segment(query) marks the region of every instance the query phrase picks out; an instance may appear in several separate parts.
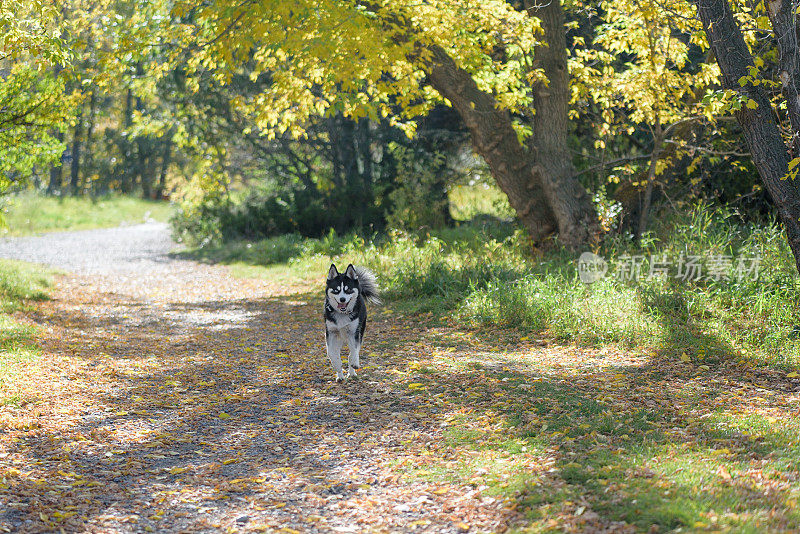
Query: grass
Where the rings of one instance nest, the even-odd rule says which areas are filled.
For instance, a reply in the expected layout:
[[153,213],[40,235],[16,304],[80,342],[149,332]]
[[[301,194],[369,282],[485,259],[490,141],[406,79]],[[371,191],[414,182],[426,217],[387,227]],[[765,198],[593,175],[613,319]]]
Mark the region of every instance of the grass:
[[100,228],[139,223],[152,219],[164,222],[169,218],[172,208],[168,202],[143,200],[128,196],[115,195],[96,198],[76,197],[47,197],[29,192],[24,192],[7,198],[3,210],[3,217],[8,226],[1,231],[6,235],[12,236],[27,235],[43,232]]
[[[764,413],[778,409],[793,410],[778,381],[754,377],[748,367],[726,363],[703,369],[673,358],[650,357],[622,366],[605,366],[603,360],[616,361],[614,354],[582,353],[577,359],[564,349],[558,361],[544,360],[536,350],[496,343],[482,343],[476,338],[454,354],[438,328],[433,335],[413,325],[414,332],[423,332],[412,340],[386,341],[412,362],[395,376],[422,403],[435,404],[446,420],[441,424],[444,440],[420,465],[397,465],[409,480],[470,485],[487,495],[509,501],[522,516],[511,532],[596,531],[610,520],[632,524],[638,532],[689,531],[739,532],[796,531],[800,526],[800,514],[796,506],[800,490],[793,482],[800,474],[800,420],[789,411],[776,416]],[[465,366],[457,360],[476,350],[482,351],[480,361]],[[588,356],[598,359],[593,367],[586,366]]]
[[[290,235],[253,242],[236,242],[190,250],[187,257],[233,265],[235,274],[248,277],[318,280],[331,262],[364,264],[377,272],[389,305],[403,313],[428,314],[440,321],[475,327],[509,328],[544,335],[561,342],[594,347],[611,346],[624,349],[687,358],[699,363],[723,360],[746,360],[788,369],[796,368],[800,349],[794,329],[800,322],[798,307],[798,282],[792,257],[779,226],[745,224],[730,213],[700,205],[684,216],[661,217],[639,250],[621,238],[610,239],[596,252],[609,260],[607,277],[588,286],[579,280],[575,256],[562,250],[534,251],[525,234],[510,223],[486,219],[423,235],[395,232],[367,240],[355,235],[308,239]],[[676,277],[679,262],[697,256],[705,274],[699,280],[682,280]],[[629,281],[615,277],[625,269],[626,257],[640,257],[645,263],[640,276]],[[651,258],[670,259],[670,276],[647,278]],[[754,258],[760,258],[760,277],[737,276],[737,261],[748,267]],[[730,264],[722,277],[710,277],[710,264],[725,256]]]
[[43,270],[42,266],[8,260],[0,260],[0,404],[14,403],[19,401],[14,384],[14,379],[24,368],[25,363],[38,356],[39,352],[33,341],[34,329],[28,325],[22,323],[14,316],[15,312],[28,309],[31,302],[44,300],[48,298],[47,290],[51,282],[52,271]]

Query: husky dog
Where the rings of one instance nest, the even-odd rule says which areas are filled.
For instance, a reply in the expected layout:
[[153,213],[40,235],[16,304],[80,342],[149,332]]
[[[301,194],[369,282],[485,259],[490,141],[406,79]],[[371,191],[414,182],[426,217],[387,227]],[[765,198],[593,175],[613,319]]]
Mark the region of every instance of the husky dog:
[[348,361],[349,366],[347,378],[355,377],[359,364],[359,355],[367,320],[366,299],[379,305],[378,288],[374,275],[367,269],[350,264],[342,275],[333,263],[328,271],[324,309],[327,353],[336,376],[336,380],[341,382],[345,377],[342,370],[341,350],[346,340],[349,348]]

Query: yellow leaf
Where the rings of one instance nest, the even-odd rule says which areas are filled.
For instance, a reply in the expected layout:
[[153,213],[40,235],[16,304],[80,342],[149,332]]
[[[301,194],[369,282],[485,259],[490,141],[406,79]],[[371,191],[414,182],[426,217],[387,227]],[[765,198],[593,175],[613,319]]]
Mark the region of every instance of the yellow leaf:
[[787,374],[786,376],[790,378],[794,378],[800,376],[798,373],[799,372],[792,372]]
[[753,99],[749,99],[746,104],[746,107],[749,109],[755,109],[759,106],[758,105]]
[[226,465],[238,462],[240,460],[236,458],[228,458],[230,459],[223,460],[221,464]]
[[684,352],[685,353],[682,353],[680,357],[680,361],[687,363],[691,362],[691,358]]
[[224,412],[220,412],[219,414],[219,418],[223,419],[227,419],[231,417],[230,415]]

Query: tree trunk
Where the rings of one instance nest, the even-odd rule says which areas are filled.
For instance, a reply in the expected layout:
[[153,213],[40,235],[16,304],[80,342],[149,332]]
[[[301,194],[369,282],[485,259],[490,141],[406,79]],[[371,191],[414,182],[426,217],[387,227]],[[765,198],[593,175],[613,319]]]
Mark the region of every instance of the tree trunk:
[[458,113],[470,132],[474,148],[484,159],[489,166],[498,185],[508,197],[511,205],[533,240],[538,241],[557,229],[556,217],[548,204],[539,176],[541,170],[532,163],[531,155],[521,144],[513,127],[510,113],[497,105],[496,101],[491,95],[481,91],[470,74],[457,66],[454,60],[440,47],[433,45],[429,47],[431,54],[427,67],[429,84],[446,98]]
[[569,122],[569,100],[570,94],[566,34],[563,9],[559,0],[552,0],[548,2],[533,2],[527,0],[525,4],[527,11],[539,17],[547,46],[539,46],[535,52],[536,65],[543,68],[548,84],[539,83],[534,86],[534,98],[533,135],[529,145],[537,162],[541,183],[549,205],[558,223],[559,240],[570,248],[577,248],[595,240],[600,232],[598,217],[590,196],[577,179],[568,146]]
[[[118,136],[119,145],[122,158],[121,164],[117,167],[120,184],[120,188],[123,193],[130,193],[133,189],[133,181],[134,175],[132,157],[132,144],[127,134]],[[126,93],[124,110],[123,111],[123,130],[127,133],[132,124],[133,102],[133,96],[132,89],[129,88]]]
[[[66,150],[62,150],[62,152],[58,162],[53,164],[50,170],[49,177],[49,181],[46,192],[49,195],[54,195],[61,190],[63,179],[63,155]],[[55,130],[53,135],[57,140],[60,143],[64,141],[64,133],[60,130]],[[57,64],[54,67],[54,74],[57,79],[63,69],[63,65]],[[62,13],[66,19],[66,9],[62,8]],[[62,31],[62,37],[65,35]],[[65,86],[65,93],[67,88]]]
[[171,128],[164,137],[164,142],[161,165],[158,183],[156,190],[155,197],[156,200],[162,200],[166,198],[165,192],[166,190],[166,178],[171,161],[173,137],[173,131]]
[[[63,179],[63,156],[64,150],[58,162],[54,163],[50,169],[50,176],[47,191],[47,195],[54,195],[61,190]],[[55,131],[54,136],[60,143],[64,137],[62,131]]]
[[81,143],[83,135],[83,120],[84,106],[82,102],[79,108],[76,123],[73,132],[73,136],[71,152],[70,181],[69,190],[71,195],[78,195],[80,191],[79,183],[80,179],[80,169],[81,147]]
[[93,137],[96,118],[96,109],[97,105],[96,90],[92,89],[90,97],[89,108],[89,115],[85,145],[83,153],[84,185],[89,191],[93,191],[93,184],[87,181],[87,172],[91,173],[93,167],[92,146]]
[[786,230],[789,244],[795,258],[796,265],[800,271],[800,188],[797,181],[787,179],[789,158],[787,150],[774,119],[773,112],[769,99],[762,85],[753,85],[750,81],[741,87],[738,80],[749,75],[749,67],[754,66],[754,62],[727,0],[698,0],[697,7],[707,37],[723,76],[723,87],[739,92],[744,102],[755,101],[755,110],[744,104],[735,114],[751,153],[753,161],[775,205]]

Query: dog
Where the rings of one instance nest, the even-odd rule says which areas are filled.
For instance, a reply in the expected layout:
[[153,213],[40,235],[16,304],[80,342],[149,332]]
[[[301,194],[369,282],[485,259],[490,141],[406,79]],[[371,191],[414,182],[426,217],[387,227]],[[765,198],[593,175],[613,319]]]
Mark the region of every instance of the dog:
[[346,340],[349,349],[347,378],[356,377],[356,371],[359,367],[359,357],[367,320],[366,300],[380,305],[379,290],[374,274],[367,269],[349,264],[344,273],[339,273],[335,265],[331,264],[327,277],[324,307],[324,317],[326,329],[326,343],[327,353],[336,376],[337,383],[345,379],[342,368],[341,351]]

